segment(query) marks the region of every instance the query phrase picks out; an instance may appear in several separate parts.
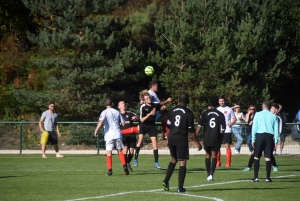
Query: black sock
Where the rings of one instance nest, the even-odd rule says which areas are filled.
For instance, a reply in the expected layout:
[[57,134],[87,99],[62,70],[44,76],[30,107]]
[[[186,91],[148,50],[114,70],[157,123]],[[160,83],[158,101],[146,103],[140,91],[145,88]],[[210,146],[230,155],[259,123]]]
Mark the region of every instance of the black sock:
[[206,168],[207,174],[208,177],[211,173],[211,159],[210,158],[206,158],[205,161]]
[[153,150],[154,158],[155,162],[158,162],[158,150]]
[[186,173],[186,167],[184,166],[180,166],[179,168],[178,181],[179,189],[183,189],[184,182]]
[[215,171],[216,165],[216,158],[212,158],[211,165],[211,173],[212,177]]
[[138,159],[140,148],[141,147],[136,147],[135,155],[135,159]]
[[271,168],[271,161],[266,161],[266,174],[268,180],[270,178]]
[[167,184],[168,183],[173,173],[174,169],[176,165],[176,163],[174,163],[170,162],[167,169],[166,175],[164,180]]
[[251,168],[252,168],[252,166],[254,162],[254,154],[251,154],[251,155],[248,162],[248,167]]
[[272,153],[271,159],[271,163],[273,166],[277,166],[276,160],[273,154]]
[[130,152],[127,156],[127,163],[130,163],[133,157],[133,154],[131,153]]
[[257,178],[258,178],[258,174],[259,170],[260,162],[259,160],[254,159],[254,179]]

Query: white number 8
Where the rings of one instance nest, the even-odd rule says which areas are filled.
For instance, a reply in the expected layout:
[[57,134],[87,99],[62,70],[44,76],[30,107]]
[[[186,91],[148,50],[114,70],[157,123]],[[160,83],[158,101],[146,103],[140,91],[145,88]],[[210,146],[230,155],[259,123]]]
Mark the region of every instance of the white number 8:
[[214,128],[216,126],[215,119],[216,118],[211,118],[209,124],[211,128]]
[[174,121],[175,126],[179,126],[180,122],[181,115],[180,117],[180,115],[176,115],[175,118],[175,123]]

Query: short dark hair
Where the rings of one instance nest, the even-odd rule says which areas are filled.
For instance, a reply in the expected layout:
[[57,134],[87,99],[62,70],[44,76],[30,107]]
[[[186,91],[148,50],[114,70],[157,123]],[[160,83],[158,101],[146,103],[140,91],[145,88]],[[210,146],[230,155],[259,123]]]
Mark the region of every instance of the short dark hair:
[[153,85],[158,85],[158,82],[153,80],[149,82],[149,89],[152,88]]
[[107,97],[105,101],[105,105],[108,106],[112,106],[113,105],[113,101],[111,97]]
[[270,106],[273,107],[278,110],[279,110],[279,104],[275,103],[274,103]]
[[220,99],[224,99],[225,102],[225,96],[222,95],[218,97],[218,101]]
[[189,102],[189,95],[187,93],[183,92],[179,95],[179,103],[188,104]]
[[271,102],[269,100],[265,100],[263,103],[264,106],[265,104],[265,106],[269,111],[271,107]]
[[219,106],[218,100],[221,98],[219,97],[214,96],[210,98],[209,97],[208,102],[209,106],[215,107],[215,108]]
[[51,104],[55,105],[56,104],[52,101],[48,104],[51,105]]

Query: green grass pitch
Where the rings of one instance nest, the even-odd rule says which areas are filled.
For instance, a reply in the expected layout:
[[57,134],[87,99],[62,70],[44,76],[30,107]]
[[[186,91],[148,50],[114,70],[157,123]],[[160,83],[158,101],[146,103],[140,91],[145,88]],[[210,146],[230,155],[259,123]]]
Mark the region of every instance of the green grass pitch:
[[153,155],[140,155],[139,160],[139,167],[133,167],[133,171],[129,176],[124,175],[123,170],[117,155],[113,155],[113,176],[106,176],[107,171],[105,161],[105,156],[101,155],[66,155],[65,158],[58,159],[53,155],[49,154],[47,159],[41,158],[41,155],[0,155],[0,201],[26,200],[30,201],[39,200],[59,200],[63,201],[68,200],[86,200],[90,201],[99,200],[112,201],[137,200],[147,200],[151,201],[160,200],[185,200],[189,201],[198,200],[215,200],[219,201],[226,200],[247,201],[270,200],[274,201],[281,200],[295,201],[300,199],[300,156],[276,156],[277,163],[280,171],[271,173],[272,183],[265,182],[265,163],[262,157],[259,175],[260,182],[256,183],[249,182],[253,175],[253,169],[249,172],[241,172],[247,165],[249,156],[241,155],[232,157],[232,168],[225,168],[225,156],[222,156],[222,167],[217,168],[214,176],[215,180],[210,182],[206,180],[205,162],[204,155],[192,155],[187,163],[187,173],[184,186],[188,190],[188,194],[180,194],[176,192],[177,188],[178,166],[176,168],[170,181],[170,191],[164,191],[161,183],[164,178],[170,157],[166,155],[160,155],[159,163],[164,169],[160,170],[153,168]]

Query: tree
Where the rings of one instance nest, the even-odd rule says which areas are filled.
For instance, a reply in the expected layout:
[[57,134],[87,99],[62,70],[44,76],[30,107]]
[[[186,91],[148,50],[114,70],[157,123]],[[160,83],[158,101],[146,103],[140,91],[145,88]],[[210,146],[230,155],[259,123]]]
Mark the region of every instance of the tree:
[[[164,68],[163,75],[159,77],[167,91],[175,97],[182,91],[186,91],[192,96],[191,107],[196,111],[200,111],[206,107],[208,97],[215,95],[226,95],[230,104],[237,103],[246,105],[259,103],[265,99],[272,99],[279,98],[269,92],[275,84],[287,64],[293,68],[298,65],[297,54],[289,52],[284,39],[288,36],[293,42],[295,48],[299,48],[299,20],[298,4],[293,1],[243,1],[231,0],[221,1],[173,0],[170,7],[165,8],[160,18],[156,18],[155,25],[156,40],[162,50],[149,50],[148,58],[159,68]],[[287,7],[279,16],[278,13],[283,4]],[[289,25],[293,32],[285,31],[285,24]],[[294,21],[290,22],[286,16],[293,16]],[[286,13],[287,9],[293,9],[292,13]]]
[[[23,100],[28,104],[35,108],[44,109],[49,101],[55,101],[59,109],[61,119],[79,121],[96,120],[101,110],[104,109],[104,99],[108,96],[113,96],[116,100],[125,99],[128,103],[137,102],[138,92],[134,84],[144,77],[141,66],[143,62],[143,53],[139,52],[130,42],[126,41],[122,31],[126,24],[120,20],[113,17],[109,14],[117,7],[125,2],[121,0],[113,0],[107,1],[95,0],[91,1],[79,0],[72,1],[66,0],[49,1],[29,0],[23,0],[24,4],[32,11],[35,16],[40,19],[40,30],[37,35],[28,33],[28,37],[32,43],[36,46],[38,51],[31,59],[33,65],[38,69],[45,69],[48,75],[45,81],[45,88],[35,90],[31,88],[25,87],[14,92],[19,100]],[[136,96],[126,95],[135,93]]]

